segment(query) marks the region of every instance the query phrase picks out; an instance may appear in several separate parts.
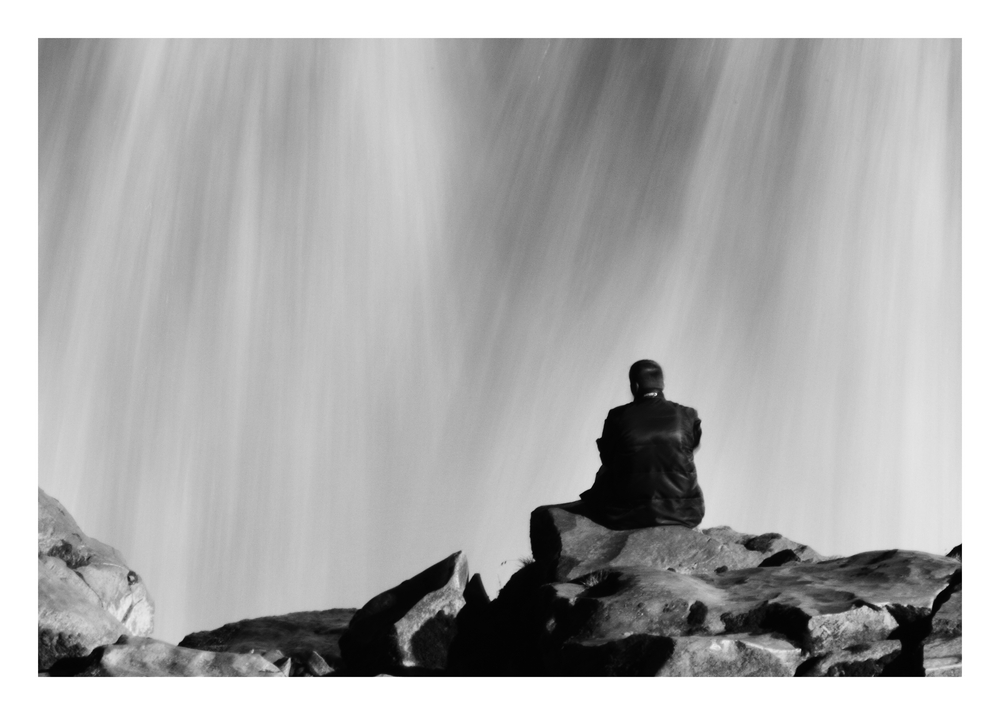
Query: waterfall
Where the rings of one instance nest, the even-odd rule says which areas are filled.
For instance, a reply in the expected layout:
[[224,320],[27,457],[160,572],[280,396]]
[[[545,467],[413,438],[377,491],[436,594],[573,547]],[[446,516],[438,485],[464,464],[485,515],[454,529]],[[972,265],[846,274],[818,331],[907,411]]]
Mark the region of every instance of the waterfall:
[[667,398],[698,408],[705,433],[696,459],[708,509],[704,526],[726,524],[745,532],[779,531],[828,555],[895,547],[943,553],[961,541],[961,182],[960,44],[956,41],[143,41],[43,41],[39,62],[39,485],[66,505],[87,533],[120,548],[156,600],[156,636],[169,641],[242,618],[300,610],[355,606],[460,548],[494,592],[528,550],[528,513],[537,505],[572,500],[591,484],[599,462],[595,444],[608,409],[629,400],[627,369],[635,359],[652,358],[664,365]]

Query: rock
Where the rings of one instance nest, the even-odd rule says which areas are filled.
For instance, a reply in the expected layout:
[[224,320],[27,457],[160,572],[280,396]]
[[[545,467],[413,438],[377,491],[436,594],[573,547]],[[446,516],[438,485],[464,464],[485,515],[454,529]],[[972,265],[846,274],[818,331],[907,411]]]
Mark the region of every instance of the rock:
[[279,668],[286,677],[291,677],[293,662],[291,657],[285,656],[274,662],[274,665]]
[[621,640],[602,641],[598,640],[569,643],[547,659],[547,674],[559,676],[611,676],[628,677],[657,675],[670,659],[674,649],[674,638],[649,634],[633,634]]
[[491,657],[497,646],[497,640],[491,617],[491,602],[483,584],[480,574],[476,573],[469,580],[463,594],[465,604],[455,619],[456,633],[448,652],[448,667],[449,675],[490,675],[496,673],[490,663]]
[[272,649],[261,654],[268,662],[275,663],[279,660],[285,657],[283,652],[278,649]]
[[[150,635],[153,630],[153,603],[141,578],[131,569],[117,549],[85,535],[73,518],[59,502],[39,488],[38,525],[39,590],[39,670],[48,670],[58,659],[83,657],[98,646],[115,642],[120,635]],[[120,626],[115,626],[97,611],[102,611]]]
[[308,670],[313,676],[322,677],[334,672],[334,669],[330,667],[326,661],[317,652],[313,651],[309,655],[307,663]]
[[742,546],[748,550],[760,553],[763,560],[774,557],[786,551],[791,551],[799,561],[814,562],[824,560],[822,556],[810,547],[791,540],[774,531],[758,535],[751,535],[736,531],[726,525],[701,529],[701,533],[714,539],[730,544],[736,544]]
[[276,650],[286,655],[293,656],[296,662],[307,663],[311,653],[315,652],[336,670],[342,662],[339,641],[358,609],[330,609],[323,611],[296,612],[277,616],[269,616],[244,620],[224,625],[217,629],[189,634],[182,639],[179,646],[217,652],[248,653],[252,650],[264,653]]
[[957,637],[962,635],[962,587],[960,582],[947,598],[939,606],[932,619],[931,637],[940,639]]
[[924,669],[926,677],[962,677],[962,636],[953,638],[941,639],[931,638],[923,646]]
[[364,674],[391,673],[413,670],[420,672],[443,671],[447,668],[449,651],[456,634],[456,617],[466,603],[463,594],[468,582],[468,567],[464,553],[457,552],[415,576],[373,598],[355,614],[340,642],[345,664],[353,672]]
[[873,676],[881,675],[900,655],[902,645],[899,640],[883,640],[870,643],[860,643],[845,649],[838,649],[814,659],[800,675],[812,677]]
[[484,608],[489,605],[490,600],[482,581],[480,574],[476,573],[469,580],[463,594],[466,603],[476,608]]
[[788,549],[800,561],[817,561],[823,558],[809,547],[792,541],[778,534],[754,536],[740,533],[726,527],[717,527],[700,531],[678,526],[663,526],[629,530],[612,530],[601,526],[580,513],[580,501],[569,504],[539,507],[531,513],[530,532],[532,554],[537,562],[548,565],[552,580],[569,581],[601,568],[635,566],[662,569],[671,568],[681,573],[739,569],[756,566],[766,559]]
[[931,631],[923,647],[923,667],[926,675],[931,677],[950,676],[962,676],[962,588],[959,572],[957,582],[950,594],[939,606],[931,620]]
[[675,648],[671,658],[656,675],[661,676],[707,676],[726,677],[741,676],[790,677],[794,675],[798,666],[805,658],[802,650],[783,639],[768,635],[741,635],[727,636],[705,636],[683,637],[675,639]]
[[60,660],[80,658],[88,655],[97,647],[117,641],[119,637],[128,633],[124,625],[103,608],[99,598],[82,579],[60,559],[53,557],[39,558],[38,572],[38,671],[47,671]]
[[798,555],[791,549],[785,549],[775,553],[761,561],[757,566],[766,567],[779,566],[790,562],[801,561]]
[[[622,642],[637,634],[672,637],[765,635],[788,642],[812,658],[842,651],[863,652],[868,645],[894,638],[898,628],[929,618],[936,599],[946,588],[959,565],[952,560],[919,552],[885,551],[865,553],[819,563],[792,562],[779,566],[690,574],[644,567],[606,568],[568,583],[554,583],[543,587],[543,620],[542,647],[553,653],[567,644]],[[871,657],[853,660],[841,655],[821,666],[827,671],[838,663],[872,661]],[[794,659],[789,655],[781,662],[787,665]],[[701,641],[692,641],[695,654]]]
[[947,557],[956,559],[961,562],[962,558],[962,544],[959,544],[950,551],[947,555]]
[[285,673],[258,654],[243,654],[210,652],[176,646],[150,638],[125,636],[119,643],[102,647],[99,659],[83,674],[94,676],[128,677],[141,676],[161,677],[166,676],[202,677],[208,676],[237,677],[281,677]]
[[552,661],[551,670],[556,675],[689,677],[694,676],[723,677],[742,676],[789,677],[794,675],[797,667],[804,659],[801,649],[784,640],[765,635],[671,637],[646,634],[632,634],[620,640],[579,642],[567,644]]

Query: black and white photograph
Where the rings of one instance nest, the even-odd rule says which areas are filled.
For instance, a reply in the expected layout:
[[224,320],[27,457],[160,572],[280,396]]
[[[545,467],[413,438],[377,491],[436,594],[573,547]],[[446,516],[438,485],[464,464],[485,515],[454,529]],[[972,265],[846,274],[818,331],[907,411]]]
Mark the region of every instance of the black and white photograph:
[[963,403],[963,39],[959,37],[674,38],[666,22],[645,29],[652,37],[37,38],[37,354],[38,676],[514,678],[613,677],[962,677]]

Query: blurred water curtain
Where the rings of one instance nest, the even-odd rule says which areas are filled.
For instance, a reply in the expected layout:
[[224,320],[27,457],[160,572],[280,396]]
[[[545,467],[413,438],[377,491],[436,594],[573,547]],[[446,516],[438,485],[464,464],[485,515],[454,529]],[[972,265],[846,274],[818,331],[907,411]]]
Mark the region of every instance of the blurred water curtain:
[[505,576],[500,562],[527,555],[527,517],[534,505],[571,500],[590,484],[599,462],[594,444],[608,408],[628,400],[627,366],[647,356],[665,365],[668,396],[699,408],[705,424],[699,467],[708,507],[705,524],[781,532],[831,554],[894,546],[942,553],[960,541],[960,43],[948,41],[47,41],[40,43],[39,328],[40,485],[67,505],[87,532],[117,546],[145,578],[157,602],[157,636],[169,640],[246,616],[355,605],[460,548],[494,591]]

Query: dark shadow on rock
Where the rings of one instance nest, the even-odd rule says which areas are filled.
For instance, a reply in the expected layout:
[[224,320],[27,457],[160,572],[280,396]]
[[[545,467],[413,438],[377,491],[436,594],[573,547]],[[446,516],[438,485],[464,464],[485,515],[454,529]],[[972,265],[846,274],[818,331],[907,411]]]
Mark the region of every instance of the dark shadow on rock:
[[493,624],[491,618],[491,602],[483,584],[480,574],[476,573],[469,581],[463,594],[465,605],[455,619],[456,633],[449,650],[447,671],[449,675],[464,676],[483,676],[490,675],[490,652],[493,647]]
[[770,532],[760,535],[754,536],[741,542],[746,549],[763,553],[767,551],[771,544],[782,536],[780,533]]
[[657,675],[673,654],[675,643],[671,637],[646,634],[636,634],[623,639],[600,644],[568,643],[551,656],[549,668],[553,676],[609,676],[628,677]]
[[427,668],[434,670],[445,670],[448,665],[448,657],[450,646],[457,632],[456,619],[440,613],[424,622],[411,638],[411,647],[416,660],[421,663]]
[[800,557],[791,549],[785,549],[775,553],[763,560],[758,566],[761,567],[771,567],[780,566],[792,562],[797,562],[801,561]]
[[[343,661],[348,672],[356,675],[405,674],[417,669],[430,671],[447,666],[447,650],[455,633],[454,623],[446,624],[445,620],[454,620],[454,616],[442,614],[433,615],[412,634],[416,642],[411,641],[413,662],[405,665],[400,644],[397,639],[396,624],[410,613],[425,596],[445,588],[458,573],[463,587],[467,586],[466,565],[462,552],[457,552],[393,588],[377,595],[356,612],[339,643]],[[431,642],[436,638],[445,639],[435,644]],[[425,656],[427,661],[418,660]]]
[[57,661],[53,664],[47,672],[48,675],[54,677],[75,677],[88,675],[93,668],[99,663],[103,655],[104,646],[96,647],[90,654],[84,656],[64,658]]
[[482,616],[480,637],[486,639],[489,645],[480,653],[474,665],[480,671],[474,674],[508,676],[536,676],[545,674],[541,657],[540,634],[544,632],[544,624],[541,617],[543,600],[542,587],[547,581],[544,567],[537,562],[531,562],[513,574],[495,600],[491,602]]
[[888,606],[887,609],[900,625],[889,634],[890,639],[899,640],[902,646],[899,656],[880,673],[884,677],[921,677],[925,675],[923,664],[923,642],[931,632],[932,622],[932,612],[905,606]]

